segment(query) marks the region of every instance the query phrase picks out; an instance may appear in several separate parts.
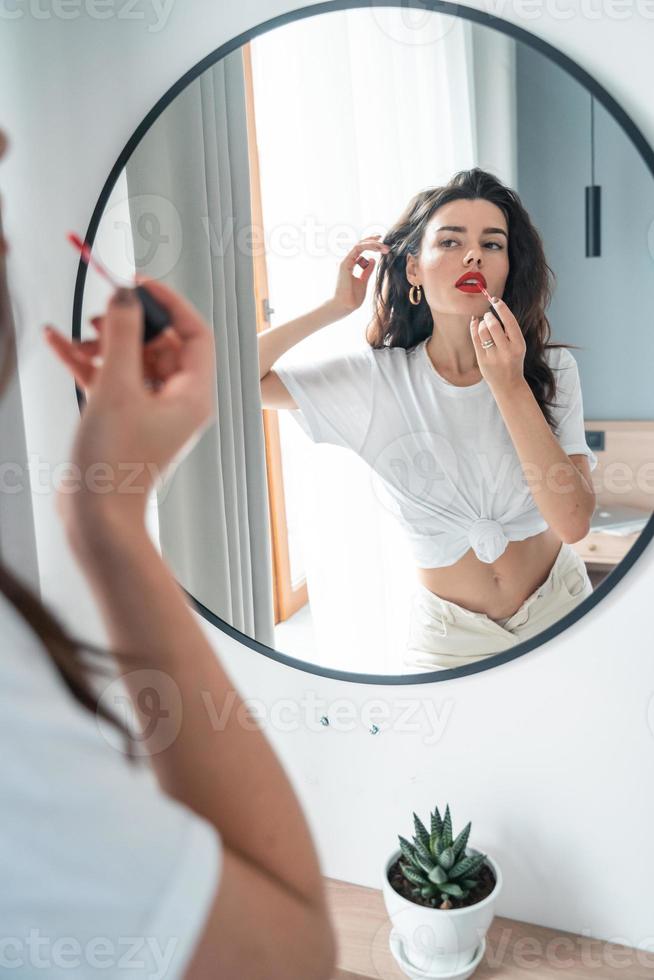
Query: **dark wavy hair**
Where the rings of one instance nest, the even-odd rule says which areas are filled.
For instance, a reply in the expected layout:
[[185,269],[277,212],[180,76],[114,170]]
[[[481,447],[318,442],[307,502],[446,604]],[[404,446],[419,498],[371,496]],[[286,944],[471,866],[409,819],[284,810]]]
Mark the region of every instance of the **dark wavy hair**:
[[[113,725],[125,738],[125,754],[131,762],[143,761],[143,756],[137,756],[133,735],[124,723],[105,708],[93,687],[93,678],[102,676],[115,677],[113,654],[101,647],[72,637],[60,623],[50,609],[0,562],[0,590],[40,640],[55,666],[64,684],[79,704],[95,716],[100,716]],[[5,258],[0,250],[0,384],[0,398],[17,367],[15,329],[7,279]],[[140,663],[137,656],[127,652],[120,655],[124,660]],[[85,662],[84,653],[90,653],[95,660]],[[0,216],[0,242],[3,238],[1,215]]]
[[457,172],[446,185],[427,188],[417,193],[382,239],[391,249],[380,255],[373,295],[374,315],[366,331],[366,338],[372,348],[393,347],[411,348],[434,333],[434,321],[423,290],[418,306],[410,302],[406,266],[408,254],[418,257],[427,223],[438,209],[454,200],[485,199],[501,209],[507,221],[509,270],[503,297],[520,325],[526,342],[524,375],[550,427],[555,427],[551,410],[556,389],[555,375],[543,355],[546,348],[576,347],[570,344],[550,343],[550,325],[545,313],[551,299],[554,274],[546,261],[542,240],[517,194],[492,174],[479,168]]

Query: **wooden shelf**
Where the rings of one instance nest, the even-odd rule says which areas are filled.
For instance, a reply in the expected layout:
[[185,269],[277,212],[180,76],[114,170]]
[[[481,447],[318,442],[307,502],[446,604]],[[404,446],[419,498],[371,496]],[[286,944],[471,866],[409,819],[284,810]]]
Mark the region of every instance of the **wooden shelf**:
[[[562,931],[496,916],[486,936],[487,946],[484,958],[473,975],[472,980],[596,980],[651,980],[654,975],[654,954],[628,947]],[[327,894],[339,948],[337,966],[333,980],[407,980],[391,954],[388,943],[391,926],[380,890],[326,878]]]
[[621,562],[642,532],[636,532],[626,535],[614,535],[597,531],[590,533],[584,538],[572,545],[589,567],[599,566],[613,567]]
[[[654,493],[651,488],[649,475],[654,458],[654,425],[653,421],[627,420],[585,420],[586,434],[595,433],[601,437],[603,449],[596,449],[598,464],[591,476],[599,507],[620,504],[638,508],[648,519],[654,508]],[[641,532],[620,536],[595,531],[573,545],[590,569],[604,569],[609,571],[621,562]]]

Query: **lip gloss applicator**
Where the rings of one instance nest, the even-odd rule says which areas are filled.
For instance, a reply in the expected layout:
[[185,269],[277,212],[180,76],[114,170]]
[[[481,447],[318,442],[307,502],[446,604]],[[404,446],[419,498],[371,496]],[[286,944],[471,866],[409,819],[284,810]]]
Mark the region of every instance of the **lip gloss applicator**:
[[[143,343],[145,344],[152,340],[170,325],[171,321],[167,312],[142,285],[136,285],[132,287],[140,300],[144,315],[144,326]],[[86,264],[91,265],[116,288],[122,288],[122,285],[91,252],[91,246],[73,232],[69,232],[66,236],[73,246],[80,251],[82,260]]]
[[483,287],[480,282],[480,289],[488,301],[496,317],[499,321],[503,329],[505,329],[501,319],[493,303],[490,295],[484,286]]
[[480,289],[481,291],[487,299],[491,306],[493,306],[490,295],[484,286],[483,287],[480,282]]

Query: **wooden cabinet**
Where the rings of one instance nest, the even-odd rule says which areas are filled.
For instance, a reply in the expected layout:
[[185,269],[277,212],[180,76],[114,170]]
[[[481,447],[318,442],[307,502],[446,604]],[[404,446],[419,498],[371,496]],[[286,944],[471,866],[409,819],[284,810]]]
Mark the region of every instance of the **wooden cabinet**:
[[[591,475],[598,506],[624,505],[642,510],[648,519],[654,508],[654,423],[646,421],[585,420],[586,441],[594,446],[599,463]],[[621,562],[639,536],[640,532],[630,533],[624,536],[592,531],[585,538],[572,545],[586,562],[590,574],[594,570],[608,572]]]
[[589,567],[596,566],[615,566],[623,559],[639,536],[638,532],[622,536],[599,532],[590,532],[586,537],[572,545]]

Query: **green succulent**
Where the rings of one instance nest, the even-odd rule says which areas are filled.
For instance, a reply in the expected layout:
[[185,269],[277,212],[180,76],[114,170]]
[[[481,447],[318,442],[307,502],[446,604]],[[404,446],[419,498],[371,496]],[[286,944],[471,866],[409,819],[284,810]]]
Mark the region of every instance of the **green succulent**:
[[466,847],[471,827],[470,821],[454,840],[452,836],[452,822],[448,803],[442,819],[437,806],[431,816],[431,834],[427,831],[417,815],[413,813],[415,833],[412,844],[399,834],[398,838],[403,859],[398,863],[404,877],[413,887],[411,893],[429,899],[432,906],[444,909],[452,908],[450,897],[465,898],[479,883],[478,873],[486,858],[486,854],[465,855]]

